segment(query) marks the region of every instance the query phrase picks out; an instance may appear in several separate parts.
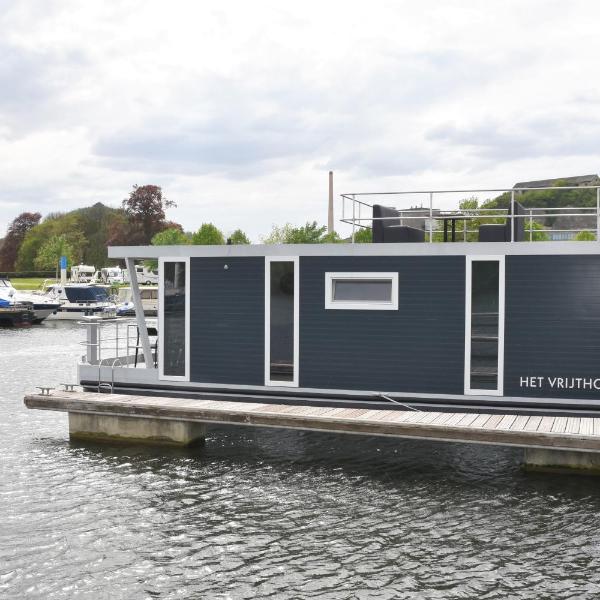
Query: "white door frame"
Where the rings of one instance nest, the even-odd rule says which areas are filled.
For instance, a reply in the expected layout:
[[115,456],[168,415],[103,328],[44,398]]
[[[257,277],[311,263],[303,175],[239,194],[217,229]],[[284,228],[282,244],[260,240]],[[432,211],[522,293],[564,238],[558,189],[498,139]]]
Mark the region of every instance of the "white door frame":
[[[267,256],[265,259],[265,325],[264,342],[265,358],[264,363],[265,373],[264,378],[266,386],[299,387],[299,300],[300,296],[299,273],[299,256]],[[270,326],[270,296],[271,292],[270,285],[271,262],[292,262],[294,265],[294,304],[293,311],[294,315],[293,342],[293,381],[285,381],[271,380],[270,357],[270,337],[271,333]]]
[[[190,257],[159,257],[159,285],[158,338],[159,358],[158,356],[159,370],[159,380],[186,381],[190,381],[190,279]],[[164,273],[164,264],[167,262],[183,262],[186,266],[185,299],[185,373],[183,376],[166,375],[164,373],[164,308],[165,304],[164,299],[165,286]]]
[[[464,372],[464,395],[488,395],[503,396],[504,372],[505,295],[505,255],[478,255],[476,256],[466,256],[465,301],[465,349]],[[491,390],[471,389],[471,329],[472,289],[472,265],[473,261],[497,261],[499,265],[499,300],[498,339],[498,364],[497,389]]]

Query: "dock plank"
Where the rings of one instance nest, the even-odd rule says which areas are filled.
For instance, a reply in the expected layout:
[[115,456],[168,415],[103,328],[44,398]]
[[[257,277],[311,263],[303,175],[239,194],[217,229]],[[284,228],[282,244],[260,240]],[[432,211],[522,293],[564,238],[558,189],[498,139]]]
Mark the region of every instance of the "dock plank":
[[416,438],[455,442],[482,443],[515,446],[600,452],[600,419],[594,418],[505,415],[501,414],[451,413],[389,409],[378,409],[258,403],[249,403],[217,399],[198,400],[179,398],[162,398],[154,396],[132,396],[79,392],[53,393],[49,396],[32,394],[25,397],[25,404],[30,408],[61,411],[72,413],[103,414],[113,416],[171,419],[194,422],[291,428],[307,430]]

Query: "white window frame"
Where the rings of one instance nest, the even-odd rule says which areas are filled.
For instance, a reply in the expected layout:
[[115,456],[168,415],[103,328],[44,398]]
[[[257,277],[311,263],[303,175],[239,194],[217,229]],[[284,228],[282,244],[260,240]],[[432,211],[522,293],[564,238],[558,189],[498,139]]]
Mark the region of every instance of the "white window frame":
[[[190,283],[191,279],[190,266],[190,257],[159,257],[159,312],[158,343],[159,355],[158,359],[159,367],[159,379],[169,381],[190,381]],[[164,320],[164,308],[165,304],[164,299],[165,286],[164,277],[164,264],[169,262],[182,262],[186,264],[185,305],[185,343],[186,347],[185,358],[185,372],[184,376],[164,375]]]
[[[300,289],[299,266],[299,256],[267,256],[265,260],[265,322],[264,339],[265,359],[264,366],[265,370],[264,377],[266,386],[289,387],[299,387],[299,307]],[[292,262],[294,266],[294,329],[293,334],[294,338],[293,343],[293,380],[289,381],[271,380],[270,357],[270,299],[271,291],[270,280],[271,262]]]
[[[341,310],[398,310],[398,272],[325,272],[325,309],[330,310],[334,309]],[[390,302],[364,301],[336,301],[333,297],[333,292],[334,282],[336,279],[372,280],[387,280],[391,281],[392,296]]]
[[[464,372],[464,395],[478,395],[503,396],[504,374],[504,346],[505,324],[505,255],[478,255],[476,256],[466,256],[465,315],[465,349]],[[499,306],[498,333],[498,364],[497,389],[493,390],[486,389],[484,390],[471,388],[471,334],[472,330],[471,323],[472,295],[472,265],[473,261],[499,261]]]

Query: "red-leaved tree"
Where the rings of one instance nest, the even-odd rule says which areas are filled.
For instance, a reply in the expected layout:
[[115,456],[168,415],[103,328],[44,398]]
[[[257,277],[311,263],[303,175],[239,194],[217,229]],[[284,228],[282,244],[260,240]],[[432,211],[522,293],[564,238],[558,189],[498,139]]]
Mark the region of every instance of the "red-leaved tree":
[[123,200],[123,207],[127,220],[127,244],[138,244],[142,245],[149,244],[153,236],[167,227],[165,209],[176,206],[174,202],[166,199],[163,195],[161,187],[154,185],[148,185],[140,186],[134,185],[133,190],[127,199]]
[[42,214],[38,213],[24,212],[14,219],[8,228],[6,236],[0,250],[0,271],[14,271],[16,261],[20,247],[28,231],[40,222]]

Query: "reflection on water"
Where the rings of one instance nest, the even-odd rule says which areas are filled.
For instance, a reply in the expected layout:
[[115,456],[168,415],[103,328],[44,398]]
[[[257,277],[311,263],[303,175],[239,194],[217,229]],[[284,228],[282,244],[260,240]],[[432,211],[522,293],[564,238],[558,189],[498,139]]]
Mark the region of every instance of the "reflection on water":
[[83,333],[72,324],[56,323],[26,330],[0,330],[0,453],[0,598],[130,598],[504,598],[599,598],[600,537],[597,524],[600,513],[600,481],[592,478],[522,474],[517,450],[260,429],[212,428],[205,447],[190,452],[140,447],[70,444],[64,414],[25,410],[21,396],[35,385],[73,381]]

